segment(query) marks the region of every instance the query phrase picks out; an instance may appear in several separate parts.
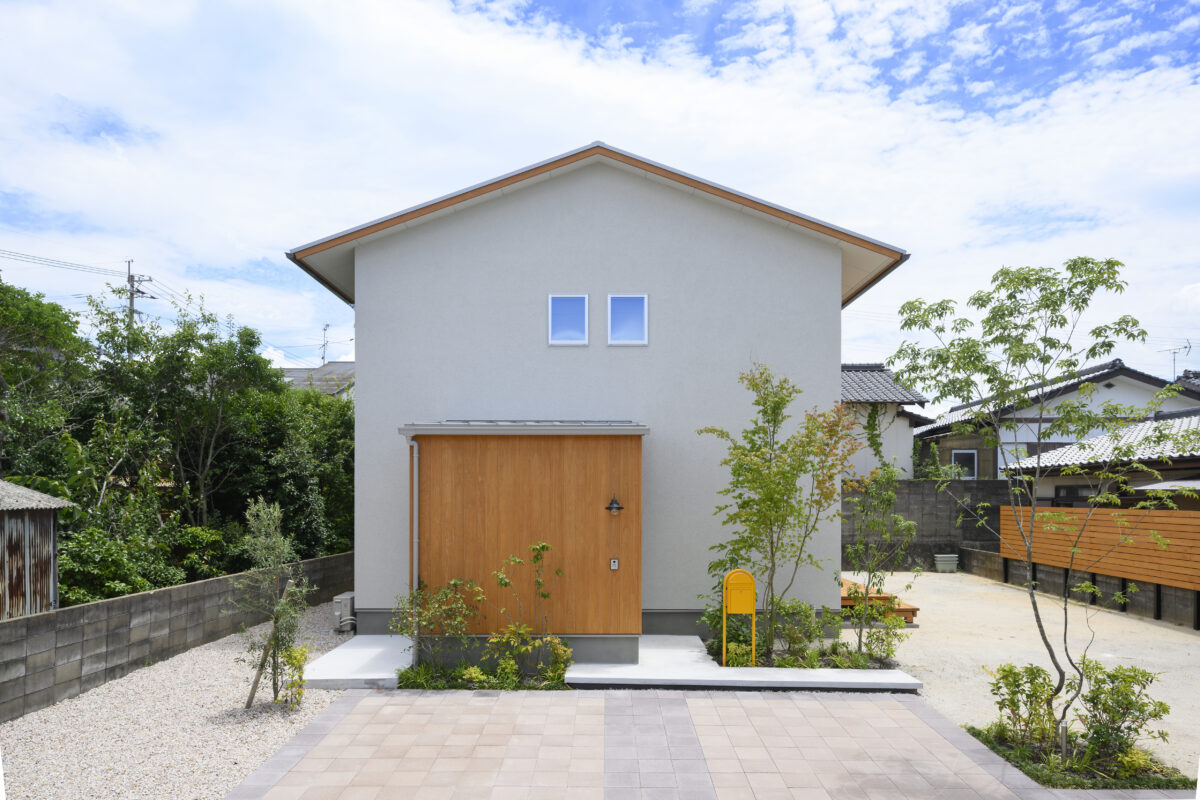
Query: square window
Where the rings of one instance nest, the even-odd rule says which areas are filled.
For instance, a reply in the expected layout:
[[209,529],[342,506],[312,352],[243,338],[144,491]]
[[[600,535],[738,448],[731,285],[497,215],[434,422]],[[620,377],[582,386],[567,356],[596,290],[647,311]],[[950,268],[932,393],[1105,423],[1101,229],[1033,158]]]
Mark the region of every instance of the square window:
[[969,479],[973,479],[977,478],[977,452],[974,450],[952,450],[952,464],[962,469],[962,478]]
[[588,295],[549,295],[549,345],[588,345]]
[[608,344],[613,345],[648,345],[648,307],[647,294],[640,295],[609,295],[609,321]]

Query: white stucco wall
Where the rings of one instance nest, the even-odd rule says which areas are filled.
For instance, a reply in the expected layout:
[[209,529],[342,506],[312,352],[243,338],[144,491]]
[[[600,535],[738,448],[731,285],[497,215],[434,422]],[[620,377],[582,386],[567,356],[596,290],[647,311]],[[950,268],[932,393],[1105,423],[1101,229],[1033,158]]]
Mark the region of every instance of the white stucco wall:
[[[910,478],[912,474],[912,451],[913,439],[912,428],[907,418],[897,416],[900,406],[894,403],[882,404],[879,422],[881,429],[882,449],[884,460],[898,467],[904,478]],[[853,405],[860,429],[858,435],[863,444],[863,448],[853,455],[851,463],[855,472],[860,475],[866,475],[878,466],[878,459],[867,443],[865,430],[870,404],[857,403]]]
[[[523,184],[521,188],[356,248],[356,594],[359,608],[388,608],[408,584],[408,447],[396,428],[403,423],[448,419],[632,419],[650,426],[643,455],[643,607],[658,610],[698,608],[697,594],[708,590],[708,546],[727,534],[712,513],[727,476],[719,464],[725,449],[716,439],[696,435],[697,427],[714,424],[739,432],[753,412],[749,394],[735,379],[757,359],[805,388],[794,410],[836,404],[840,390],[840,251],[817,237],[607,164],[591,164],[551,179]],[[548,293],[590,294],[589,347],[552,347],[547,344]],[[649,346],[608,347],[606,297],[610,293],[649,294]],[[809,576],[794,594],[819,604],[834,604],[835,588],[829,571]],[[839,551],[839,528],[833,523],[813,546],[817,555],[833,564]]]
[[[1121,375],[1098,384],[1088,401],[1088,407],[1099,411],[1106,402],[1143,409],[1153,400],[1157,388]],[[1014,430],[1002,432],[1001,448],[997,452],[997,477],[1002,477],[1005,466],[1026,456],[1025,447],[1015,448],[1012,443],[1026,443],[1040,441],[1069,444],[1104,433],[1102,429],[1094,429],[1085,436],[1077,438],[1060,434],[1039,436],[1038,424],[1034,421],[1026,423],[1019,423]],[[1161,410],[1172,411],[1195,407],[1198,402],[1190,397],[1176,396],[1164,401]],[[1047,402],[1047,413],[1053,416],[1055,407],[1061,403],[1079,401],[1079,392],[1071,392]],[[1027,408],[1010,415],[1014,419],[1031,418],[1036,421],[1036,408]]]

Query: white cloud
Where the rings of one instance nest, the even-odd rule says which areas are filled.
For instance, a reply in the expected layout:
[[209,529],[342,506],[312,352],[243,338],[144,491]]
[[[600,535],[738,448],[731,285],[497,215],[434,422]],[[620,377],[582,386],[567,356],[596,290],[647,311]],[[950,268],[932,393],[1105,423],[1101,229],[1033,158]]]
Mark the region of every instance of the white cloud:
[[[769,57],[714,64],[685,36],[640,51],[623,44],[618,32],[596,44],[557,24],[520,22],[522,4],[459,12],[431,0],[413,3],[281,1],[273,4],[0,4],[0,28],[21,32],[0,49],[0,73],[21,76],[0,86],[0,191],[28,191],[47,209],[78,216],[90,225],[77,231],[0,230],[2,248],[115,267],[125,258],[174,287],[202,290],[213,308],[264,330],[277,358],[313,361],[325,321],[352,339],[352,313],[281,257],[288,248],[598,139],[905,247],[914,258],[851,309],[918,294],[962,297],[1002,263],[1055,264],[1077,254],[1118,257],[1130,264],[1131,289],[1121,302],[1148,322],[1195,330],[1195,318],[1173,305],[1180,274],[1200,269],[1191,252],[1200,181],[1200,76],[1194,63],[1176,61],[1133,74],[1083,73],[1045,93],[1003,93],[953,63],[929,64],[913,42],[928,36],[956,42],[963,58],[987,57],[992,30],[978,19],[951,29],[950,2],[758,2],[739,7],[730,37],[770,48]],[[133,129],[154,131],[152,142],[80,141],[52,132],[58,96],[90,108],[109,108]],[[1014,226],[1001,242],[978,221],[989,210],[1032,206],[1095,213],[1100,227],[1033,233]],[[847,356],[877,360],[895,346],[896,331],[877,319],[847,327]],[[0,263],[4,278],[68,297],[96,283],[78,273],[50,274]],[[891,53],[914,89],[892,98],[872,59]],[[963,86],[997,107],[986,113],[949,105],[937,92]],[[1160,358],[1147,348],[1132,352],[1152,371]]]

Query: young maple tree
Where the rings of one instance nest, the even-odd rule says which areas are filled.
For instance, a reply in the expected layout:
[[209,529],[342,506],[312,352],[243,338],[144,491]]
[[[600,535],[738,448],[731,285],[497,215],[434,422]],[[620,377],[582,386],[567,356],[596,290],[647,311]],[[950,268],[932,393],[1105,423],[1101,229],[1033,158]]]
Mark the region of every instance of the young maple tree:
[[741,374],[738,381],[754,394],[755,417],[739,438],[718,427],[706,427],[697,432],[718,437],[729,446],[722,464],[730,470],[730,484],[719,492],[730,500],[718,506],[715,513],[724,515],[723,524],[734,528],[733,538],[710,548],[720,554],[709,570],[741,567],[749,569],[760,583],[759,602],[764,610],[763,638],[768,663],[781,625],[780,603],[793,587],[803,565],[821,569],[820,561],[809,551],[809,544],[822,525],[840,518],[841,480],[851,470],[850,458],[861,446],[854,435],[854,414],[842,405],[829,410],[807,412],[791,434],[785,436],[785,424],[791,417],[786,411],[801,390],[787,378],[776,378],[765,365],[755,363],[752,369]]

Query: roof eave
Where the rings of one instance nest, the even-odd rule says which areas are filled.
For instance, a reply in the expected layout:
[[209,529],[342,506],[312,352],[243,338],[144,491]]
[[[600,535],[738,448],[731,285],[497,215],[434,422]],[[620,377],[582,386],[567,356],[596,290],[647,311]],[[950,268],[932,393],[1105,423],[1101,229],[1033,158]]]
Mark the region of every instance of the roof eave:
[[868,282],[853,292],[849,298],[843,300],[841,308],[844,309],[860,296],[864,294],[910,258],[911,254],[906,251],[901,251],[900,256]]
[[353,307],[355,301],[346,294],[338,287],[325,278],[320,272],[313,268],[297,255],[298,251],[289,251],[285,253],[286,257],[323,286],[344,302]]
[[309,256],[318,254],[472,199],[594,156],[603,156],[620,163],[642,169],[649,173],[794,224],[820,235],[826,236],[892,259],[883,269],[841,302],[843,309],[911,257],[908,252],[894,246],[641,157],[600,142],[593,142],[585,146],[458,191],[322,238],[288,251],[286,257],[348,304],[353,305],[354,299],[335,286],[305,260]]

